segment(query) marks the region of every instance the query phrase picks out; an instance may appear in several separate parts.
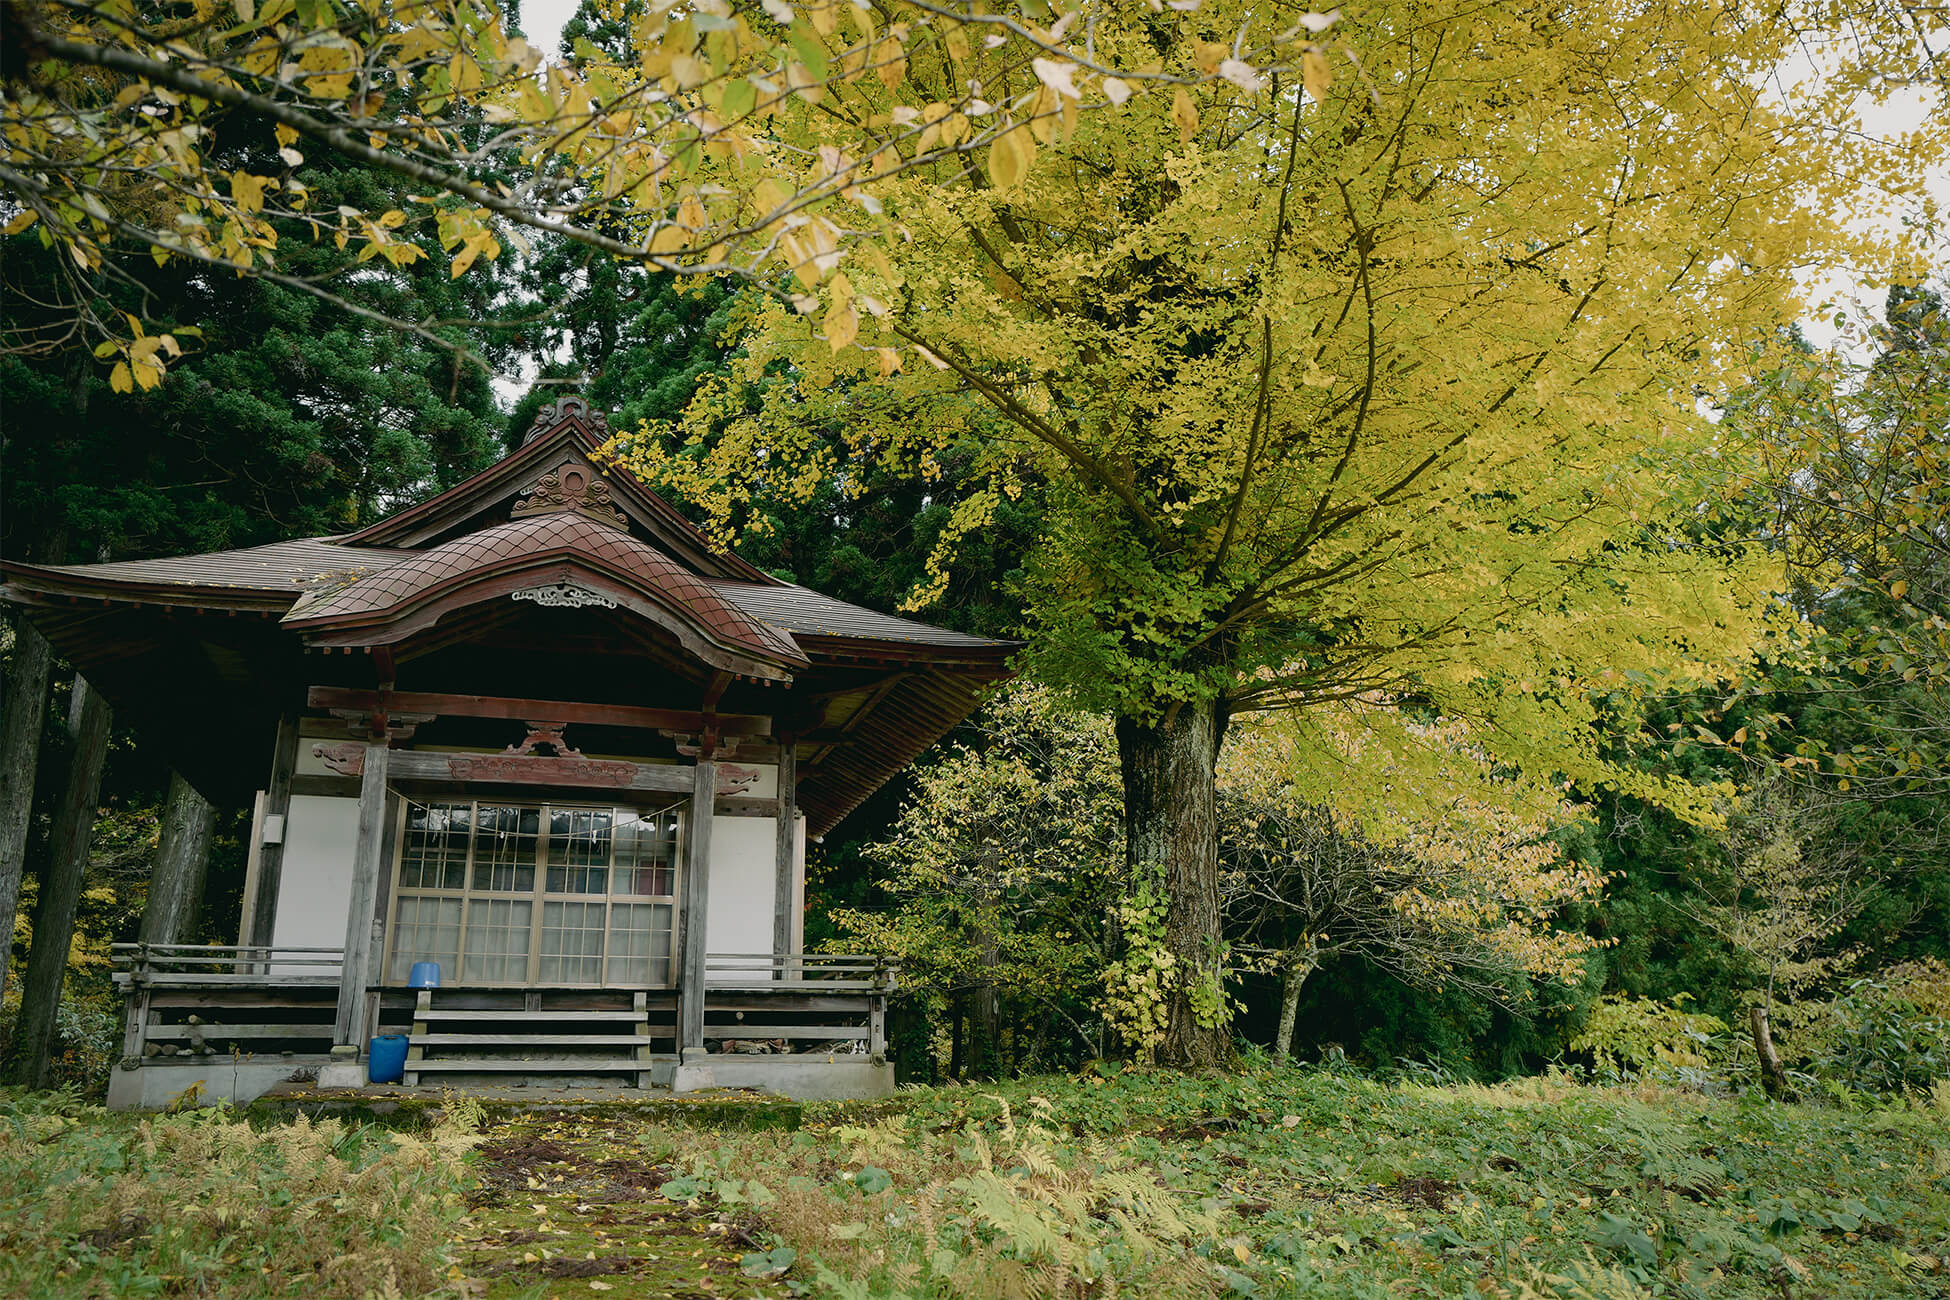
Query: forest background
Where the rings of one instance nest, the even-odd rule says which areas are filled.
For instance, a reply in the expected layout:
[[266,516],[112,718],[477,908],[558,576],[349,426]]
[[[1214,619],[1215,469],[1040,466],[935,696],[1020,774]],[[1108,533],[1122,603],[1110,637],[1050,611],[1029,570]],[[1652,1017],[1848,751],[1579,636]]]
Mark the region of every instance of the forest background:
[[[1222,880],[1242,1046],[1494,1079],[1567,1059],[1598,1072],[1673,1066],[1727,1083],[1760,1077],[1746,1028],[1756,1004],[1772,1008],[1791,1068],[1838,1088],[1884,1089],[1939,1078],[1950,1063],[1950,816],[1946,426],[1950,336],[1937,289],[1894,287],[1872,317],[1823,319],[1850,347],[1835,356],[1804,348],[1754,389],[1713,394],[1728,456],[1699,529],[1716,545],[1758,544],[1788,580],[1800,634],[1729,687],[1654,690],[1633,730],[1607,738],[1606,763],[1698,789],[1718,815],[1688,817],[1626,792],[1520,790],[1435,711],[1409,712],[1411,739],[1440,763],[1393,774],[1448,817],[1402,814],[1377,768],[1326,769],[1318,737],[1272,728],[1234,739],[1221,774]],[[93,278],[90,314],[202,323],[203,334],[154,389],[117,383],[63,296],[74,277],[31,231],[7,236],[1,311],[5,554],[45,562],[81,562],[216,549],[349,529],[460,480],[495,458],[546,400],[569,388],[675,451],[693,392],[737,374],[753,300],[718,282],[681,281],[562,240],[450,277],[434,231],[414,232],[428,256],[340,283],[350,302],[427,329],[404,336],[281,284],[134,260]],[[1120,938],[1108,920],[1130,885],[1119,835],[1117,747],[1107,727],[1031,686],[1014,691],[856,814],[817,852],[808,941],[881,947],[907,962],[910,990],[896,1034],[904,1077],[921,1081],[1063,1068],[1118,1048],[1105,1005]],[[949,456],[931,483],[869,461],[848,485],[750,503],[741,550],[754,564],[850,601],[886,610],[932,585],[931,621],[998,636],[1019,630],[1040,489],[986,502],[984,526],[961,537],[941,583],[929,571],[988,472]],[[105,944],[136,935],[170,774],[118,734],[111,742],[63,1013],[58,1078],[94,1087],[108,1066],[116,1037]],[[37,876],[65,778],[67,674],[54,672],[13,954],[31,946]],[[218,810],[204,906],[186,936],[223,942],[236,933],[243,811]],[[320,202],[384,210],[391,179],[324,154],[303,169]],[[295,241],[290,273],[324,275],[357,252]],[[563,31],[563,56],[619,36],[582,12]],[[1342,739],[1378,724],[1354,702],[1338,716]],[[1379,903],[1426,890],[1425,916]]]

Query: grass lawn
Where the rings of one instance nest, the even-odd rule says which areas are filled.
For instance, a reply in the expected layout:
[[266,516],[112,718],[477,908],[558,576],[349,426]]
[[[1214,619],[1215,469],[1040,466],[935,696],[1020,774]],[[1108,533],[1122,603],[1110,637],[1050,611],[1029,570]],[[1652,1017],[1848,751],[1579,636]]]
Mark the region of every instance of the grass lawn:
[[484,1117],[456,1101],[427,1132],[398,1132],[329,1120],[253,1127],[228,1114],[126,1117],[43,1097],[0,1097],[0,1295],[52,1296],[180,1295],[585,1297],[1146,1295],[1950,1297],[1950,1087],[1926,1103],[1868,1113],[1526,1081],[1494,1087],[1389,1085],[1323,1072],[1261,1072],[1201,1079],[1131,1070],[992,1086],[912,1091],[889,1103],[810,1107],[799,1131],[721,1129],[646,1119],[625,1107]]

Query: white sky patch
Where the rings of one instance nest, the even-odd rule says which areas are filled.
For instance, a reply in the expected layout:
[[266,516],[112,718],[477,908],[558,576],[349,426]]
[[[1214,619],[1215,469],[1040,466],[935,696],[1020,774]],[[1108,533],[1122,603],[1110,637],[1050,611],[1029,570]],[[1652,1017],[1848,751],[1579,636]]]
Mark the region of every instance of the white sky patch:
[[531,45],[541,52],[546,60],[555,61],[559,56],[561,31],[578,7],[578,0],[522,0],[522,27]]

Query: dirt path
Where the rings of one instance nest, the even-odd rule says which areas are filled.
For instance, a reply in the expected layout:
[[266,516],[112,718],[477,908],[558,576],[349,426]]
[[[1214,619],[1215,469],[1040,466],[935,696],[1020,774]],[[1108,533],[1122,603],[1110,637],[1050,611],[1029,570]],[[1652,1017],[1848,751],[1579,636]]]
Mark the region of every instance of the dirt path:
[[625,1116],[564,1110],[541,1112],[490,1122],[473,1157],[479,1177],[459,1229],[459,1261],[476,1295],[488,1300],[571,1296],[609,1300],[663,1300],[784,1295],[784,1287],[745,1276],[740,1261],[749,1253],[762,1250],[763,1222],[745,1206],[727,1210],[702,1200],[676,1201],[659,1190],[679,1172],[651,1159],[643,1141],[644,1127]]

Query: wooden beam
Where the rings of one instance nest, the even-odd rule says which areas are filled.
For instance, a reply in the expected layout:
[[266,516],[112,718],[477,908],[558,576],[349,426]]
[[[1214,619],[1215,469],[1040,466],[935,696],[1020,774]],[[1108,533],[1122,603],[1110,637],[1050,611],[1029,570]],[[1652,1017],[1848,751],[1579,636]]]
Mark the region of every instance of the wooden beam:
[[622,792],[691,793],[693,786],[692,770],[679,765],[534,755],[466,754],[401,750],[390,754],[391,774],[394,780],[448,783],[503,783]]
[[770,735],[773,719],[767,715],[713,714],[697,711],[541,699],[412,692],[383,692],[338,687],[314,686],[308,690],[308,706],[315,709],[385,710],[393,712],[533,721],[542,720],[569,723],[660,730],[701,731],[709,716],[724,735]]
[[383,855],[389,750],[384,739],[367,743],[362,765],[357,836],[353,855],[351,893],[347,908],[346,931],[333,1040],[335,1044],[361,1050],[365,997],[373,935],[373,916]]
[[706,758],[693,768],[693,790],[685,836],[682,932],[678,1045],[680,1049],[703,1049],[711,831],[716,782],[716,764]]
[[289,835],[289,815],[293,781],[299,746],[299,719],[287,713],[279,718],[264,806],[265,818],[278,817],[283,828],[276,844],[253,844],[257,866],[252,912],[246,919],[244,942],[254,944],[270,944],[273,940],[281,883],[282,858]]
[[721,817],[752,817],[775,818],[778,814],[778,803],[777,799],[739,796],[720,796],[714,800],[714,815]]
[[796,740],[789,734],[779,738],[777,772],[777,798],[778,806],[775,842],[775,911],[772,947],[774,953],[783,954],[792,951],[795,884],[796,810]]

